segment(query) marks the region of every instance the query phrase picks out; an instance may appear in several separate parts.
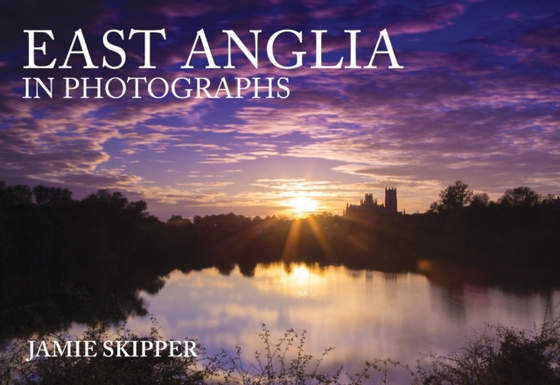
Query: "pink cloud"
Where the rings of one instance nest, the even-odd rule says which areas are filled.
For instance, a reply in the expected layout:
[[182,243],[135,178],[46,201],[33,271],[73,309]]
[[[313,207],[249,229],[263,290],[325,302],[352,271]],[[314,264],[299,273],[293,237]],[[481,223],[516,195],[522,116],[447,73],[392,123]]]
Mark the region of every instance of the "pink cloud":
[[453,25],[452,20],[463,14],[467,8],[463,5],[455,3],[430,8],[424,13],[420,15],[416,15],[408,20],[401,21],[394,23],[387,27],[388,31],[393,35],[423,33],[447,27]]

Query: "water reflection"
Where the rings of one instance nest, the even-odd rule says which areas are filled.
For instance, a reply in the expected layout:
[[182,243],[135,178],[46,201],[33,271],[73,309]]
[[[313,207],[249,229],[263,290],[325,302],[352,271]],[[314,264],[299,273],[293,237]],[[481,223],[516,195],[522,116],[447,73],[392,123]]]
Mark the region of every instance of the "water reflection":
[[[276,263],[256,266],[251,277],[244,276],[239,268],[233,268],[226,277],[216,267],[186,274],[177,271],[171,273],[164,288],[155,295],[141,294],[149,304],[149,311],[159,320],[163,337],[172,338],[193,337],[199,339],[210,351],[241,346],[247,352],[253,352],[260,347],[257,335],[263,322],[278,337],[289,328],[308,331],[307,349],[317,357],[325,347],[337,347],[329,356],[328,362],[334,366],[343,364],[350,370],[357,370],[367,359],[390,357],[413,365],[421,352],[447,353],[458,349],[472,329],[483,330],[486,323],[497,323],[522,328],[532,328],[535,323],[543,320],[547,303],[557,304],[560,300],[559,290],[541,294],[518,296],[493,287],[449,287],[433,285],[424,275],[409,273],[401,274],[349,269],[342,266],[328,266]],[[150,323],[144,318],[130,318],[130,327],[138,333],[149,332]]]

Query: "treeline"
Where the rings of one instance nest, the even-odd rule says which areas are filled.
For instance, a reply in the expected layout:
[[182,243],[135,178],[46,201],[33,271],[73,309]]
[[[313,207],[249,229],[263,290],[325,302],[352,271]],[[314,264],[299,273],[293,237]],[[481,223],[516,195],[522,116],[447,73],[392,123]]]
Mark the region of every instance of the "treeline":
[[[491,270],[499,269],[503,273],[514,270],[532,269],[551,272],[560,265],[560,198],[549,195],[541,195],[526,186],[506,190],[503,196],[494,201],[490,200],[486,193],[476,194],[463,182],[458,181],[441,192],[438,200],[431,205],[429,212],[418,220],[423,231],[418,233],[426,239],[421,243],[423,248],[441,257]],[[525,270],[526,275],[532,272]]]
[[541,195],[526,186],[506,190],[503,196],[492,202],[486,193],[475,194],[464,182],[457,181],[440,192],[438,200],[433,203],[427,213],[383,218],[374,224],[382,254],[393,254],[395,259],[407,258],[415,261],[419,270],[438,283],[447,284],[469,282],[475,284],[499,284],[511,287],[522,286],[540,288],[558,287],[559,279],[556,273],[560,267],[560,198],[549,195]]
[[91,322],[92,318],[121,320],[132,314],[145,314],[146,310],[138,295],[140,289],[156,293],[163,285],[162,277],[172,268],[158,259],[156,234],[150,229],[159,225],[157,218],[148,215],[146,202],[131,202],[121,193],[101,190],[80,200],[73,200],[70,190],[40,185],[32,189],[26,185],[6,186],[3,182],[0,186],[0,304],[0,322],[3,326],[2,333],[20,330],[61,329],[71,322]]
[[439,193],[439,200],[432,203],[429,212],[441,212],[461,209],[467,207],[475,207],[480,208],[499,205],[505,208],[522,207],[532,207],[541,205],[548,206],[554,206],[556,210],[560,210],[560,198],[550,194],[545,195],[539,194],[528,187],[524,186],[506,190],[503,196],[492,202],[487,193],[479,193],[475,194],[473,190],[469,189],[468,184],[458,180],[454,185],[450,185]]

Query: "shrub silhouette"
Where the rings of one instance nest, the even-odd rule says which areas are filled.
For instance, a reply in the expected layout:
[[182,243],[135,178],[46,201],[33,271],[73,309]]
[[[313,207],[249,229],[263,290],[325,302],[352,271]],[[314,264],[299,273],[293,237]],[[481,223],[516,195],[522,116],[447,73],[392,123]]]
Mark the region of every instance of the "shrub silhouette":
[[[79,385],[96,385],[100,384],[121,385],[150,385],[154,384],[169,385],[206,384],[216,370],[212,359],[202,361],[194,357],[170,358],[168,349],[161,352],[161,357],[156,357],[152,349],[145,352],[148,357],[103,357],[103,342],[108,340],[124,342],[131,341],[149,341],[153,343],[162,340],[155,321],[148,336],[139,337],[126,328],[124,323],[112,336],[108,335],[109,323],[103,323],[84,332],[79,341],[94,341],[97,357],[68,357],[64,356],[50,357],[36,357],[30,362],[24,362],[29,355],[29,345],[25,339],[13,341],[10,346],[3,347],[0,359],[0,385],[47,385],[56,384]],[[62,334],[50,334],[36,338],[39,341],[60,341],[61,345],[68,341],[78,339]],[[205,357],[204,348],[197,346],[200,357]],[[132,348],[129,344],[126,349],[132,355]]]
[[[108,337],[109,323],[104,323],[96,327],[90,327],[79,340],[84,341],[95,341],[97,357],[68,357],[64,356],[50,357],[36,357],[30,362],[24,362],[29,355],[29,345],[26,339],[13,340],[0,348],[0,385],[49,385],[54,384],[77,385],[101,384],[120,385],[183,385],[223,383],[228,384],[256,385],[291,384],[309,385],[316,384],[340,384],[359,385],[374,372],[378,374],[381,382],[385,383],[389,366],[403,366],[388,359],[366,362],[362,371],[358,373],[343,375],[342,366],[332,374],[322,371],[321,365],[333,348],[326,349],[320,357],[316,359],[305,351],[306,332],[299,334],[292,329],[286,331],[277,343],[272,342],[270,332],[263,323],[260,336],[263,344],[263,352],[256,352],[253,361],[244,357],[239,346],[233,355],[224,350],[216,355],[209,356],[201,345],[196,346],[197,357],[170,357],[168,351],[163,351],[162,357],[156,357],[152,351],[148,351],[147,357],[103,357],[102,349],[104,341],[149,341],[153,342],[162,340],[155,320],[149,336],[139,337],[126,328],[126,324],[120,327],[114,335]],[[65,341],[76,340],[67,335],[50,334],[39,337],[35,340],[58,341],[63,345]],[[129,345],[128,353],[132,354],[133,350]]]
[[426,356],[431,363],[426,367],[418,363],[417,369],[418,377],[415,383],[426,385],[560,385],[560,315],[551,321],[544,321],[541,327],[532,331],[520,330],[500,325],[489,325],[488,329],[493,335],[487,333],[467,339],[465,345],[459,352],[444,356],[438,356],[430,353]]

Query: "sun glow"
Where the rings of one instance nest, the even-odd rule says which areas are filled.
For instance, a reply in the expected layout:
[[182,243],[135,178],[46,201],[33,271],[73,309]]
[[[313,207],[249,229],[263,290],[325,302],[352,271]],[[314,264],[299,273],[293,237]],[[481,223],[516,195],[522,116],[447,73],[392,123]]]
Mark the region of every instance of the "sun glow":
[[294,212],[301,215],[315,212],[317,208],[317,203],[315,200],[305,197],[298,197],[290,200],[289,203],[293,208]]
[[311,274],[305,265],[300,265],[296,267],[292,270],[291,276],[292,276],[298,280],[307,280]]

